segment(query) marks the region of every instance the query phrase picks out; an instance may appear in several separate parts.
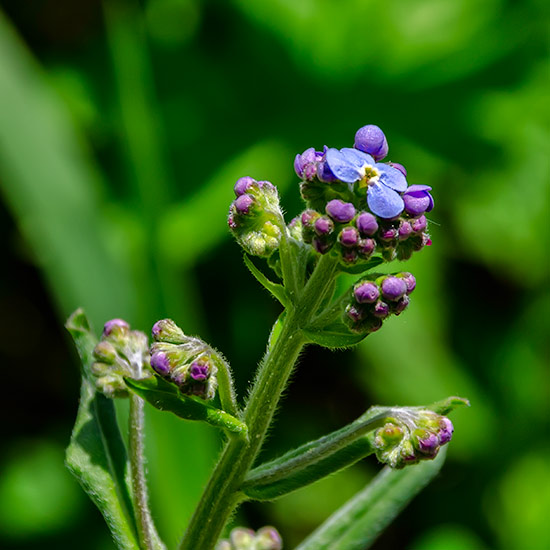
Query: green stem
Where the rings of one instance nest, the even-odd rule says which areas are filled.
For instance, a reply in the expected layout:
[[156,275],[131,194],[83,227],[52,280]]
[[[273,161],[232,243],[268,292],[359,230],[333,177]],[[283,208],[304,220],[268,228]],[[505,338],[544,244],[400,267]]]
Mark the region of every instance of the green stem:
[[243,496],[240,491],[244,479],[261,448],[272,419],[297,359],[305,343],[301,330],[315,313],[331,284],[337,264],[329,255],[321,257],[294,308],[289,311],[280,334],[272,348],[267,352],[261,364],[244,413],[244,420],[248,427],[249,439],[236,438],[229,441],[225,447],[190,523],[179,550],[209,550],[214,547],[228,519]]
[[149,507],[144,461],[144,401],[136,395],[130,394],[129,432],[129,450],[132,491],[138,534],[141,548],[145,550],[164,550],[165,548],[156,531]]

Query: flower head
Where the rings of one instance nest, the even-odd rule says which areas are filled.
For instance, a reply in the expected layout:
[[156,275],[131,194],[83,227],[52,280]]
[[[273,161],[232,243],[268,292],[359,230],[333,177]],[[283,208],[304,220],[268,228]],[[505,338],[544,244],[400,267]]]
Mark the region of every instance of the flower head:
[[326,154],[326,162],[331,171],[340,181],[350,184],[357,184],[360,189],[367,188],[367,203],[371,211],[379,217],[388,219],[397,216],[403,211],[405,205],[400,193],[407,191],[407,180],[401,171],[387,164],[377,162],[368,154],[356,149],[346,148],[341,149],[329,148]]

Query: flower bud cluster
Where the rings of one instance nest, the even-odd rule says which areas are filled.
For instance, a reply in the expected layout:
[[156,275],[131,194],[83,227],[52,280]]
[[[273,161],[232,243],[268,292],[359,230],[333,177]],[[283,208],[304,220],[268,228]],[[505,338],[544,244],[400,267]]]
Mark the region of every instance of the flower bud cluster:
[[229,539],[220,540],[216,546],[216,550],[281,550],[283,546],[281,537],[277,530],[273,527],[268,526],[260,529],[256,532],[250,529],[240,527],[234,528],[231,532]]
[[153,327],[152,334],[154,341],[150,349],[152,369],[163,378],[176,385],[183,394],[199,396],[204,399],[210,399],[214,397],[217,385],[216,373],[218,369],[217,365],[222,359],[213,349],[200,339],[186,336],[180,328],[170,319],[159,320]]
[[95,347],[93,353],[95,361],[91,366],[91,370],[95,378],[96,386],[101,392],[110,397],[124,397],[129,395],[124,381],[124,377],[138,379],[150,376],[151,372],[149,361],[148,344],[147,336],[141,331],[130,330],[129,324],[121,319],[114,319],[105,323],[101,339]]
[[447,443],[451,440],[453,432],[453,426],[450,420],[446,417],[425,409],[405,408],[393,409],[394,417],[374,433],[374,445],[377,458],[382,462],[394,468],[401,468],[409,464],[417,463],[421,460],[435,458],[441,446]]
[[326,205],[323,212],[310,209],[305,210],[300,217],[291,222],[291,234],[299,238],[301,230],[301,240],[311,245],[318,253],[325,254],[330,251],[338,256],[344,265],[352,265],[369,259],[376,253],[388,262],[394,259],[406,260],[416,251],[431,243],[427,231],[427,220],[424,214],[414,217],[406,211],[396,218],[391,220],[382,219],[369,212],[357,211],[353,203],[332,198]]
[[354,285],[349,302],[346,307],[345,312],[346,321],[353,331],[368,334],[381,328],[383,321],[392,314],[399,315],[409,306],[409,296],[416,286],[416,281],[413,275],[405,272],[392,275],[379,275],[373,274],[361,280]]
[[269,257],[279,246],[284,223],[276,187],[268,181],[257,181],[250,177],[241,177],[234,186],[236,198],[231,204],[228,219],[229,227],[240,244],[250,255]]

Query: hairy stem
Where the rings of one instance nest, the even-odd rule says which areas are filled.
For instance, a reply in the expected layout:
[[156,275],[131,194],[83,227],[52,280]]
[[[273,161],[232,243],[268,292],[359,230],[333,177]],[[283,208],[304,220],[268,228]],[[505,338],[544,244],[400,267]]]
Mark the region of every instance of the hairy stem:
[[261,448],[282,394],[305,342],[301,331],[315,312],[331,285],[336,268],[336,261],[328,256],[322,256],[294,307],[289,310],[280,334],[272,348],[267,352],[262,361],[244,413],[244,420],[248,426],[249,440],[233,439],[228,442],[212,475],[180,546],[180,550],[212,550],[231,514],[243,497],[240,490],[244,479]]
[[157,534],[148,504],[148,495],[145,472],[144,443],[144,401],[136,395],[130,394],[129,434],[129,450],[132,490],[140,547],[146,550],[164,550],[164,545]]

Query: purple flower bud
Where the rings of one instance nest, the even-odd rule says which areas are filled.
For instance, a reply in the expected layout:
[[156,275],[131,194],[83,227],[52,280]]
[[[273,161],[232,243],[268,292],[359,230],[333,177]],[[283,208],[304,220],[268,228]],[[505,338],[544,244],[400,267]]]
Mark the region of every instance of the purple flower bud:
[[423,232],[426,228],[427,226],[427,222],[426,217],[423,215],[418,218],[414,220],[412,224],[412,228],[415,233],[419,233]]
[[407,239],[413,232],[412,226],[411,226],[410,222],[403,220],[400,224],[398,231],[398,237],[400,241],[403,241]]
[[384,241],[391,241],[397,238],[398,234],[398,230],[396,228],[390,227],[385,229],[381,229],[380,234],[380,239]]
[[324,216],[318,218],[314,223],[314,229],[316,233],[320,236],[329,235],[333,230],[334,226],[333,221]]
[[234,187],[234,191],[236,196],[238,197],[246,193],[249,188],[256,182],[252,177],[246,176],[238,179]]
[[408,306],[410,302],[410,297],[409,299],[408,295],[405,295],[393,304],[392,312],[396,315],[400,315]]
[[127,330],[130,328],[129,324],[125,321],[121,319],[116,318],[106,322],[104,326],[103,332],[103,336],[106,337],[110,335],[113,331],[117,332]]
[[346,247],[352,247],[357,244],[359,239],[359,235],[356,229],[352,227],[346,227],[339,233],[339,240],[342,245]]
[[355,288],[354,293],[355,298],[358,303],[374,303],[378,298],[380,294],[378,287],[375,283],[371,282],[365,282]]
[[180,327],[171,319],[162,319],[155,323],[152,328],[152,333],[153,339],[157,342],[164,342],[176,344],[180,344],[186,342],[186,338]]
[[349,305],[346,309],[346,314],[349,319],[355,323],[356,323],[360,321],[364,318],[365,314],[364,310],[354,305]]
[[267,526],[258,530],[256,536],[256,550],[282,550],[283,544],[282,538],[278,532],[274,527]]
[[375,234],[378,229],[378,224],[376,218],[372,213],[362,212],[358,217],[356,221],[356,225],[360,232],[364,236],[371,236]]
[[423,453],[434,457],[439,449],[439,438],[434,434],[426,430],[415,430],[415,434],[417,438],[417,445],[419,450]]
[[232,213],[230,213],[228,217],[228,225],[230,229],[235,230],[238,226]]
[[342,253],[341,257],[342,261],[348,264],[352,264],[356,262],[358,257],[357,252],[351,249],[347,249],[342,251]]
[[382,282],[381,286],[382,294],[385,299],[392,301],[396,301],[406,294],[407,288],[405,281],[402,279],[392,276],[387,276]]
[[312,244],[314,248],[318,253],[323,254],[324,254],[329,251],[332,246],[331,242],[322,241],[321,239],[315,238],[312,240]]
[[195,361],[190,365],[189,373],[192,379],[196,381],[203,381],[207,379],[210,373],[210,369],[208,364],[200,363]]
[[319,215],[316,211],[312,210],[307,210],[302,213],[301,218],[301,219],[303,226],[307,226],[313,223],[315,219],[316,219],[320,216]]
[[151,357],[151,366],[159,375],[164,376],[168,375],[170,373],[171,369],[170,363],[166,353],[162,352],[156,352]]
[[390,310],[389,305],[382,301],[378,301],[375,305],[372,311],[372,314],[376,317],[380,319],[384,319],[389,316]]
[[379,127],[374,125],[368,125],[359,129],[356,133],[354,147],[362,151],[371,155],[377,161],[382,159],[388,154],[388,144],[385,135]]
[[254,197],[249,194],[244,194],[237,197],[234,202],[235,207],[236,211],[240,214],[248,214],[251,206],[255,201]]
[[317,163],[323,158],[323,153],[319,152],[316,152],[314,148],[308,148],[303,154],[295,156],[294,167],[297,176],[303,180],[311,180],[317,174]]
[[452,422],[446,417],[442,417],[440,421],[440,425],[441,429],[439,432],[439,440],[441,445],[448,443],[451,440],[454,429]]
[[391,162],[386,163],[388,164],[394,168],[395,168],[401,172],[406,178],[407,175],[407,171],[403,165],[399,163]]
[[332,199],[326,206],[326,211],[328,215],[336,221],[342,223],[346,223],[352,220],[356,213],[354,205],[351,203],[346,203],[338,199]]
[[424,185],[410,185],[402,196],[405,206],[405,210],[410,214],[414,216],[431,211],[434,205],[433,198],[429,192],[431,187]]
[[364,257],[368,257],[374,252],[376,245],[374,239],[363,239],[359,241],[359,246],[358,250],[360,254]]
[[410,273],[408,272],[402,272],[399,277],[405,282],[407,289],[407,294],[409,294],[413,292],[416,286],[416,280],[414,276]]

